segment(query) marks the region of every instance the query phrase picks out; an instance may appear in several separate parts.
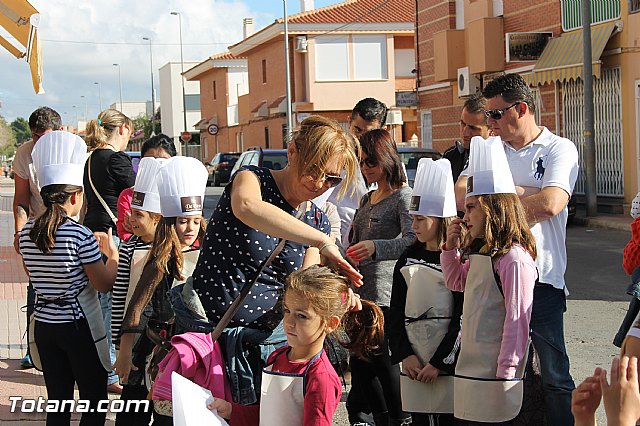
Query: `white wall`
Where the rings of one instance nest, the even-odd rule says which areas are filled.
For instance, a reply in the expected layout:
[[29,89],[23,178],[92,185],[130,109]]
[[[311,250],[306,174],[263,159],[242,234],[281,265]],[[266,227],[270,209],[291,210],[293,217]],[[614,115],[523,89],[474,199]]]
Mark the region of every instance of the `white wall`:
[[[110,108],[118,110],[128,117],[132,119],[136,118],[142,115],[148,115],[151,109],[150,104],[152,102],[141,102],[123,101],[122,106],[119,101],[111,103]],[[158,107],[158,105],[155,106]]]
[[[159,69],[160,89],[161,119],[162,132],[169,136],[177,138],[184,129],[181,75],[181,66],[180,62],[172,62],[166,64]],[[187,130],[191,132],[196,132],[194,126],[201,118],[201,114],[199,110],[197,111],[187,111]],[[197,79],[196,81],[185,81],[185,94],[200,94],[200,83]],[[198,62],[184,62],[184,69],[186,70],[198,64]]]

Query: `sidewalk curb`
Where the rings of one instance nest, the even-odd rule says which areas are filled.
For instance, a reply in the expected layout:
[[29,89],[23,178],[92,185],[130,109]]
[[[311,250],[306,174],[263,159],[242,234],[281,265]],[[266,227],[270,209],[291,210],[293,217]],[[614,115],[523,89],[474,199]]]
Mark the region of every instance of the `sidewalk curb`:
[[597,228],[601,229],[614,230],[625,231],[631,233],[630,224],[624,222],[609,220],[608,218],[599,216],[594,218],[584,217],[579,217],[577,216],[573,218],[572,225],[590,228]]

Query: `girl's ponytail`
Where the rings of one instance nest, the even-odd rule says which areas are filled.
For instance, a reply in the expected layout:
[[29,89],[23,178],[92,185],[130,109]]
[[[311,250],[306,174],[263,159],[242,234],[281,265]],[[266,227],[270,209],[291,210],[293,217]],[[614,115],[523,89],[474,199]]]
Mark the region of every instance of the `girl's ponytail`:
[[384,318],[382,310],[373,302],[366,300],[362,300],[362,310],[358,311],[348,311],[342,318],[341,325],[348,339],[339,343],[360,359],[367,360],[370,355],[383,344],[384,336]]
[[73,193],[82,191],[82,187],[73,185],[56,184],[43,187],[40,192],[46,211],[39,217],[35,220],[33,228],[29,231],[29,236],[39,250],[45,254],[49,254],[55,245],[56,234],[59,227],[66,219],[67,215],[63,206],[69,199]]

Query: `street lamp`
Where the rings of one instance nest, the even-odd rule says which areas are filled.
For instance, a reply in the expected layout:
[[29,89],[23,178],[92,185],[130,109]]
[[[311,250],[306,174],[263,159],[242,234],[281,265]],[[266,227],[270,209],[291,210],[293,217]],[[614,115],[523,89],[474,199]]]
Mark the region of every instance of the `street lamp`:
[[76,105],[72,105],[73,110],[74,108],[76,120],[75,123],[75,127],[77,133],[78,125],[78,110]]
[[80,98],[83,99],[84,99],[85,109],[85,113],[84,117],[85,121],[87,121],[88,115],[88,111],[87,100],[85,96],[83,95],[81,95]]
[[[179,20],[179,31],[180,47],[181,69],[182,96],[183,109],[184,131],[185,133],[187,130],[186,104],[186,99],[184,83],[184,71],[183,48],[182,35],[181,14],[178,12],[171,12],[170,11],[171,15],[178,16]],[[185,142],[185,154],[189,155],[188,154],[188,142]]]
[[94,84],[98,86],[99,98],[99,105],[100,109],[99,113],[102,112],[101,95],[100,85],[99,82],[94,82]]
[[151,98],[152,104],[151,127],[151,135],[155,135],[155,99],[154,88],[153,67],[152,44],[151,39],[147,37],[142,37],[143,40],[149,41],[150,61],[151,86]]
[[123,107],[122,94],[121,75],[121,69],[120,64],[116,63],[115,63],[112,65],[118,68],[119,85],[120,99],[120,112],[122,112]]

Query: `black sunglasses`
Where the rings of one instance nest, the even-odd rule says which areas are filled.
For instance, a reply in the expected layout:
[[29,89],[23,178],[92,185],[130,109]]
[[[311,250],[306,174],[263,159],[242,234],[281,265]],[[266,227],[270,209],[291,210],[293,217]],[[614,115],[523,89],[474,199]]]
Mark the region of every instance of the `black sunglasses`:
[[365,165],[370,168],[374,168],[374,167],[378,166],[378,162],[371,158],[372,157],[367,157],[366,159],[360,160],[360,167],[362,167]]
[[309,179],[315,182],[320,182],[323,184],[328,183],[330,187],[334,187],[338,185],[342,182],[343,178],[339,176],[327,174],[321,171],[318,166],[312,165],[309,169],[305,174]]
[[510,106],[503,109],[501,109],[485,110],[484,113],[487,118],[491,118],[494,120],[500,120],[503,116],[506,111],[520,104],[522,102],[517,102],[510,105]]

